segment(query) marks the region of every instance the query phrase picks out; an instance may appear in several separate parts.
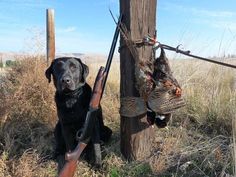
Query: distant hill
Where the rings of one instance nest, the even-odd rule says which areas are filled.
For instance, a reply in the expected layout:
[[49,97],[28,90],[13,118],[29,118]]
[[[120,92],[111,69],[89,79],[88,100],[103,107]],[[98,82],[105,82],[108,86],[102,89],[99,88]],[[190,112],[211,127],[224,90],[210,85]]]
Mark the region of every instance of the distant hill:
[[[80,57],[85,63],[95,63],[106,62],[106,61],[108,57],[107,55],[97,54],[85,54]],[[115,61],[119,61],[119,56],[115,55],[114,55],[113,59],[114,63]]]
[[81,53],[58,53],[57,52],[56,57],[66,57],[64,56],[71,57],[75,57],[79,58],[85,54]]
[[[55,55],[57,56],[55,57],[65,57],[63,56],[70,57],[75,57],[79,58],[85,62],[86,63],[93,63],[104,62],[106,61],[108,56],[107,55],[99,54],[93,54],[89,53],[85,54],[81,53],[60,53]],[[114,55],[113,61],[117,61],[119,60],[119,56],[116,56]]]
[[7,60],[13,60],[13,61],[17,59],[18,58],[24,58],[28,55],[27,54],[12,52],[0,52],[0,60],[5,63]]
[[[58,53],[57,52],[56,57],[75,57],[80,58],[86,63],[95,63],[106,62],[108,56],[103,54],[82,53],[81,53]],[[7,60],[13,60],[26,58],[27,57],[32,55],[27,53],[13,52],[0,52],[0,62],[1,60],[4,64]],[[233,62],[236,58],[235,55],[231,55],[233,56],[229,56],[229,58],[224,57],[226,58],[209,57],[212,59],[218,60],[221,61],[229,62],[232,60]],[[116,54],[113,59],[114,62],[118,62],[119,60],[119,56],[120,55]],[[189,59],[188,57],[187,59]]]
[[[59,57],[75,57],[80,58],[85,62],[91,63],[96,62],[105,62],[107,59],[107,55],[101,54],[95,54],[87,53],[89,54],[79,53],[58,53],[56,54],[56,58]],[[13,52],[0,52],[0,62],[1,60],[4,64],[7,60],[14,60],[18,59],[16,60],[25,58],[32,55],[27,53]],[[119,61],[119,57],[118,55],[114,55],[113,61]]]

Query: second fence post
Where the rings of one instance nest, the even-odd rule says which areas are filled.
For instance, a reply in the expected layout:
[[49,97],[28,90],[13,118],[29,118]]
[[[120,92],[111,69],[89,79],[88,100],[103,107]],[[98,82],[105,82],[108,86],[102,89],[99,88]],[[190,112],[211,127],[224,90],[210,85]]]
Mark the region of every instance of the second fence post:
[[47,37],[47,65],[49,65],[49,64],[55,57],[55,31],[54,14],[54,9],[47,9],[46,12],[46,21],[47,35],[46,33]]

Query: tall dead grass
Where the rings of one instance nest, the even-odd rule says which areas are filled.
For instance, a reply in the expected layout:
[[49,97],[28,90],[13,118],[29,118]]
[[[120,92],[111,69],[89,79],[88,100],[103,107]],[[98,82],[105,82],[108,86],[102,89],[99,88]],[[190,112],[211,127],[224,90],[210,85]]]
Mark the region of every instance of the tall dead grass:
[[[111,141],[103,147],[103,155],[104,157],[102,169],[96,171],[90,167],[84,162],[80,163],[80,167],[77,172],[77,176],[109,176],[113,177],[124,176],[169,176],[173,177],[184,176],[224,176],[233,174],[233,158],[232,154],[233,150],[232,135],[232,119],[234,115],[235,103],[235,73],[233,70],[201,62],[190,60],[181,60],[177,61],[170,61],[175,75],[181,84],[183,88],[187,106],[181,109],[175,113],[167,129],[159,129],[155,128],[155,139],[153,142],[152,156],[141,162],[132,162],[128,163],[122,156],[119,149],[119,76],[119,62],[113,62],[102,103],[103,110],[106,124],[112,128],[114,133]],[[56,120],[57,121],[54,100],[54,89],[52,84],[48,84],[44,76],[44,72],[46,68],[44,60],[37,57],[33,57],[20,61],[6,76],[1,83],[0,90],[1,97],[0,102],[0,176],[17,177],[56,176],[56,164],[52,159],[54,139],[53,138],[53,130]],[[87,63],[90,69],[90,73],[88,77],[88,82],[92,86],[99,67],[105,63],[100,62],[98,63]]]
[[231,135],[232,131],[232,119],[234,115],[234,110],[236,102],[235,99],[236,94],[235,89],[235,71],[224,67],[197,61],[184,61],[183,66],[180,66],[179,63],[174,64],[175,71],[176,75],[182,84],[184,90],[185,96],[187,102],[187,106],[179,112],[180,118],[184,115],[189,118],[189,120],[196,123],[195,125],[210,134],[217,134],[217,132],[221,134],[227,135]]
[[2,114],[0,121],[0,130],[2,162],[0,171],[4,173],[4,176],[44,176],[46,175],[39,174],[43,164],[44,159],[50,159],[53,149],[52,145],[53,141],[52,135],[53,127],[56,118],[55,107],[53,101],[53,87],[49,85],[44,78],[44,71],[46,67],[40,58],[31,58],[20,61],[3,79],[1,86],[1,102],[0,109]]
[[[175,113],[168,130],[157,130],[158,134],[164,137],[159,140],[160,147],[165,146],[164,150],[158,150],[159,154],[153,157],[158,162],[162,161],[166,162],[163,169],[156,170],[158,174],[174,176],[224,176],[227,174],[233,174],[233,158],[232,154],[233,150],[232,137],[232,120],[234,119],[236,102],[235,98],[236,94],[235,89],[235,72],[234,70],[211,64],[203,62],[187,60],[181,60],[177,61],[172,61],[172,68],[174,68],[174,74],[180,82],[184,91],[184,94],[187,105]],[[159,167],[158,163],[152,163],[156,165],[155,170]],[[173,138],[173,142],[168,142]]]

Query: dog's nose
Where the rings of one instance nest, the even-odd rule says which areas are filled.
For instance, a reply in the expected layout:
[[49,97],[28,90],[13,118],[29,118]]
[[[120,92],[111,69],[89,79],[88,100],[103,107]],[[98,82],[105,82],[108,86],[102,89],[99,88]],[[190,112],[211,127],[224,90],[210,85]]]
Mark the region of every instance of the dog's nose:
[[63,83],[69,84],[71,81],[72,80],[68,77],[64,77],[62,80],[62,84]]

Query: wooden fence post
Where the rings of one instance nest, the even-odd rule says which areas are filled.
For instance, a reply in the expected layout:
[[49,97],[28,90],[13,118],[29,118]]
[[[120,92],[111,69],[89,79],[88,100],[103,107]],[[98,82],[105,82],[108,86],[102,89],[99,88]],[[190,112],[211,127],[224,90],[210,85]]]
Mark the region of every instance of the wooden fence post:
[[46,12],[47,34],[46,33],[47,37],[47,66],[55,57],[55,32],[54,15],[54,9],[47,9]]
[[[127,160],[141,160],[147,158],[151,153],[151,147],[153,136],[153,129],[148,125],[147,120],[145,114],[144,116],[138,117],[129,118],[121,116],[121,124],[120,128],[121,138],[121,152]],[[153,36],[155,34],[156,24],[156,12],[157,0],[120,0],[120,13],[124,14],[123,22],[126,26],[131,35],[132,40],[144,39],[142,38],[149,34]],[[139,94],[135,86],[135,65],[133,57],[125,44],[124,40],[121,36],[120,46],[122,46],[120,53],[121,86],[120,86],[121,98],[129,96],[138,98]],[[139,59],[146,61],[151,59],[152,51],[152,46],[142,46],[137,48]]]
[[[152,128],[148,125],[147,121],[146,116],[137,117],[129,118],[121,116],[121,125],[120,129],[121,137],[121,152],[127,160],[141,160],[147,158],[151,153],[153,135],[154,133]],[[124,16],[123,22],[126,26],[131,35],[131,39],[134,40],[143,39],[143,37],[149,34],[154,36],[156,27],[156,10],[157,0],[120,0],[120,11]],[[120,53],[121,84],[120,89],[121,94],[121,98],[129,96],[138,98],[139,94],[135,86],[135,63],[133,57],[125,44],[125,41],[121,38],[120,46],[122,46]],[[137,48],[139,59],[146,61],[151,60],[152,52],[152,46],[142,46]]]

